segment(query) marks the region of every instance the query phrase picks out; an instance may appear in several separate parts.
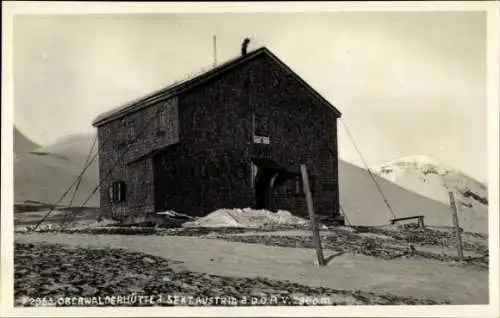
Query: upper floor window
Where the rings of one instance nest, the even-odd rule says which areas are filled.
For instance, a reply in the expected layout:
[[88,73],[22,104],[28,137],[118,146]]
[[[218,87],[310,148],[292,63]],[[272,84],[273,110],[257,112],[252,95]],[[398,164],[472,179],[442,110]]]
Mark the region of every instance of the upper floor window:
[[269,133],[268,128],[268,117],[263,115],[258,114],[254,114],[253,117],[253,135],[256,136],[268,136]]
[[160,111],[159,118],[159,128],[160,130],[164,130],[166,128],[167,124],[167,113],[165,109],[164,109]]
[[135,138],[136,131],[135,130],[134,122],[130,121],[128,122],[126,127],[127,131],[127,137],[129,141],[133,141]]
[[114,137],[115,141],[116,139],[116,143],[120,149],[121,148],[123,147],[127,144],[126,125],[126,124],[124,120],[123,119],[120,123],[119,127],[116,127],[119,129],[115,132]]
[[154,122],[155,122],[155,133],[157,137],[164,137],[166,134],[168,122],[167,110],[165,109],[161,109],[157,112],[157,116]]

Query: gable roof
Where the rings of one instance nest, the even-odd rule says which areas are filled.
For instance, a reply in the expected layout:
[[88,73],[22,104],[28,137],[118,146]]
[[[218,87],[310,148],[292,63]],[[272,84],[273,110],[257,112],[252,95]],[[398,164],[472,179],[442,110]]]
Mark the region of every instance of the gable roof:
[[190,89],[207,82],[213,79],[217,76],[227,72],[241,65],[264,55],[268,56],[284,69],[291,74],[317,98],[326,106],[330,108],[335,113],[337,117],[341,117],[341,112],[331,104],[290,68],[270,51],[265,46],[245,55],[237,57],[209,70],[180,82],[176,82],[166,87],[130,102],[124,105],[104,113],[99,116],[93,121],[92,125],[96,127],[127,115],[166,99],[176,96]]

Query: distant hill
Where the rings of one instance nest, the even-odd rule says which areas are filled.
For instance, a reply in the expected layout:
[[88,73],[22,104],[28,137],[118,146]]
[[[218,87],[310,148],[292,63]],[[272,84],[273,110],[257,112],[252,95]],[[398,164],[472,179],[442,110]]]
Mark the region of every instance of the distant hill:
[[[74,135],[60,140],[51,145],[34,149],[28,152],[16,153],[14,163],[14,197],[15,203],[21,203],[27,201],[37,201],[50,204],[55,204],[74,181],[82,170],[93,141],[94,135]],[[98,162],[97,158],[82,177],[83,178],[72,205],[77,206],[82,205],[98,184]],[[90,206],[99,206],[99,195],[98,190],[85,205]],[[72,195],[67,195],[61,203],[65,205],[69,204]]]
[[32,150],[40,147],[40,145],[36,144],[36,143],[29,139],[16,128],[18,127],[14,127],[13,136],[13,140],[14,146],[13,144],[14,152],[17,153],[30,151]]
[[34,153],[47,153],[57,155],[72,161],[76,163],[77,161],[83,165],[92,146],[96,134],[72,134],[59,139],[52,144],[34,149],[31,151]]

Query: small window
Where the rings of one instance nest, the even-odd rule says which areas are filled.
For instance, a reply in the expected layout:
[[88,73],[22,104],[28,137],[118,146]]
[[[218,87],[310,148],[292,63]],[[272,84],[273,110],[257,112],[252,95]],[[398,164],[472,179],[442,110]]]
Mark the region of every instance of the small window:
[[165,130],[167,125],[167,115],[166,110],[161,110],[158,117],[158,126],[159,130]]
[[111,202],[121,202],[125,201],[125,182],[121,181],[114,181],[108,189],[108,192],[109,198]]
[[[297,176],[288,180],[287,193],[296,196],[304,196],[303,183],[302,177],[301,176]],[[312,195],[315,193],[315,177],[313,176],[309,176],[309,187]]]
[[135,137],[135,128],[132,121],[127,124],[127,132],[128,140],[133,141]]
[[268,136],[269,132],[268,131],[268,120],[267,116],[253,114],[253,135],[256,136]]
[[121,128],[119,131],[115,133],[114,138],[115,139],[117,144],[119,144],[123,142],[124,141],[123,138],[123,131]]

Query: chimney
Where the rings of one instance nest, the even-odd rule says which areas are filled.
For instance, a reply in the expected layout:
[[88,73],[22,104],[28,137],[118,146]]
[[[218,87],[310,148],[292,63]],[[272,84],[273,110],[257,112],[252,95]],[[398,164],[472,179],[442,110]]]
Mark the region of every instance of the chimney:
[[242,56],[248,55],[247,54],[247,50],[250,40],[251,39],[245,38],[242,44],[241,51]]

